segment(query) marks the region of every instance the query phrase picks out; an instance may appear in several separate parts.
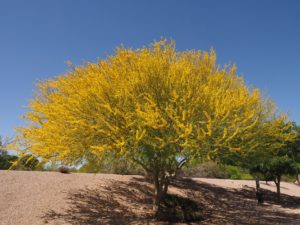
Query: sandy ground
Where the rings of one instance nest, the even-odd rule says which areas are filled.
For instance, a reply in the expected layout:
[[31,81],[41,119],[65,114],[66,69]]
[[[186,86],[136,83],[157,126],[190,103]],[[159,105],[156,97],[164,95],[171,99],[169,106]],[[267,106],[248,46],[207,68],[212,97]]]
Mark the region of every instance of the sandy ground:
[[[141,177],[104,174],[64,174],[53,172],[0,171],[0,225],[22,225],[55,224],[59,225],[70,224],[170,224],[165,222],[159,222],[153,219],[151,211],[152,207],[151,192],[153,187]],[[195,178],[193,179],[181,179],[173,183],[169,192],[185,199],[190,199],[196,203],[203,216],[203,220],[189,224],[300,224],[300,187],[294,184],[282,182],[282,200],[279,204],[275,199],[275,187],[271,181],[269,185],[261,184],[264,189],[266,204],[257,206],[254,189],[255,181],[241,181],[214,179]]]

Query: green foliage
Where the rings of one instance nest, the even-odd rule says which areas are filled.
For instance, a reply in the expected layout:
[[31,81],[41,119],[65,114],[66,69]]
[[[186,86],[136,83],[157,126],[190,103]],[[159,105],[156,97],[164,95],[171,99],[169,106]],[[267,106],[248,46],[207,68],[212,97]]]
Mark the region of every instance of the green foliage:
[[0,170],[5,170],[9,169],[12,164],[12,162],[18,159],[18,157],[14,155],[10,155],[5,151],[1,151],[0,149]]
[[34,156],[29,154],[25,154],[27,155],[24,155],[19,158],[12,164],[11,169],[16,170],[21,170],[30,171],[35,170],[39,168],[39,160]]
[[293,175],[283,175],[281,179],[282,181],[287,182],[294,183],[295,181],[295,176]]
[[78,171],[78,172],[85,173],[98,173],[99,171],[99,167],[93,162],[89,162],[91,161],[87,162],[82,166],[80,168]]
[[267,163],[258,163],[260,164],[255,164],[251,166],[250,170],[250,174],[252,174],[252,176],[258,179],[267,181],[274,180],[274,176],[270,173],[266,164]]
[[262,178],[265,180],[273,180],[277,179],[280,180],[282,175],[292,175],[296,174],[298,169],[299,169],[299,165],[296,163],[290,158],[286,156],[283,157],[279,156],[275,156],[261,163],[255,164],[250,168],[250,172],[254,176],[258,178]]
[[296,175],[295,177],[299,185],[300,183],[299,177],[300,171],[300,126],[298,126],[294,123],[292,128],[295,133],[296,133],[296,137],[294,141],[287,144],[286,148],[284,148],[282,153],[280,154],[284,154],[294,161],[295,165],[294,166],[296,170]]
[[291,159],[287,157],[275,157],[268,162],[267,161],[267,165],[266,165],[269,172],[271,174],[275,176],[280,177],[284,174],[294,175],[297,171],[297,166],[295,162]]
[[10,168],[13,162],[14,161],[18,159],[18,157],[14,155],[9,155],[5,149],[4,151],[4,147],[3,145],[1,135],[0,138],[0,170],[6,170]]
[[280,184],[283,175],[293,175],[297,174],[299,168],[298,167],[297,163],[292,159],[287,156],[274,156],[276,157],[271,157],[263,162],[258,164],[254,164],[250,170],[253,175],[258,178],[264,177],[262,178],[265,180],[272,180],[275,182],[277,189],[277,197],[279,201],[280,199]]
[[229,179],[238,180],[248,180],[253,179],[253,178],[249,172],[247,170],[237,166],[226,165],[228,166],[224,166],[225,172],[227,176]]
[[197,177],[212,178],[229,179],[233,179],[246,180],[253,179],[248,170],[240,167],[239,166],[225,165],[221,165],[211,161],[207,162],[201,163],[191,166],[191,165],[183,169],[183,174],[184,176]]
[[291,141],[286,142],[284,146],[272,152],[264,151],[263,150],[248,154],[243,160],[243,166],[250,169],[250,172],[254,177],[265,180],[273,180],[278,186],[278,191],[280,191],[280,181],[283,175],[287,176],[293,176],[299,174],[300,168],[300,127],[293,123],[292,127],[289,130],[295,134],[295,138]]

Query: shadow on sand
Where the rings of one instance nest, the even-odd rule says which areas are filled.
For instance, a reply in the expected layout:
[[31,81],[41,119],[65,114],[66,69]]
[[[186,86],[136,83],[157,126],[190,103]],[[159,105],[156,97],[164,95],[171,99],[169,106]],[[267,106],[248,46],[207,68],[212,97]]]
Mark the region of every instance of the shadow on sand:
[[261,205],[257,204],[256,196],[254,188],[234,189],[227,189],[202,182],[196,182],[191,179],[179,179],[172,183],[176,187],[185,190],[188,198],[193,199],[197,199],[199,205],[203,210],[203,216],[205,219],[205,224],[261,224],[265,225],[270,224],[300,224],[300,216],[295,213],[291,213],[275,210],[275,207],[279,207],[293,209],[300,209],[300,198],[282,194],[280,203],[277,199],[276,193],[268,190],[263,190],[265,200],[265,204]]
[[99,186],[93,189],[89,188],[77,190],[68,193],[67,198],[69,208],[63,212],[56,212],[52,210],[48,211],[43,217],[45,222],[55,221],[59,224],[60,221],[76,225],[95,224],[129,224],[134,221],[139,220],[147,220],[150,215],[144,215],[144,218],[137,217],[135,210],[139,205],[143,210],[147,209],[149,204],[151,205],[148,199],[144,198],[144,195],[149,191],[147,187],[134,182],[127,183],[119,182],[111,182],[111,185]]
[[69,192],[67,196],[68,208],[64,211],[57,212],[52,210],[48,211],[43,217],[45,224],[52,221],[56,224],[67,223],[76,225],[79,224],[152,224],[169,224],[186,221],[189,224],[286,224],[300,224],[300,216],[298,215],[276,210],[270,204],[287,208],[296,209],[300,207],[300,198],[284,195],[283,194],[281,203],[275,202],[276,196],[273,192],[265,191],[267,205],[258,206],[256,202],[254,191],[246,189],[240,190],[234,189],[230,190],[205,183],[199,183],[189,179],[179,179],[172,183],[172,189],[176,188],[178,191],[183,192],[185,196],[172,195],[168,195],[162,207],[163,214],[159,217],[160,222],[153,218],[152,209],[152,186],[143,179],[136,178],[129,182],[113,181],[109,184],[103,185],[92,189],[88,188]]

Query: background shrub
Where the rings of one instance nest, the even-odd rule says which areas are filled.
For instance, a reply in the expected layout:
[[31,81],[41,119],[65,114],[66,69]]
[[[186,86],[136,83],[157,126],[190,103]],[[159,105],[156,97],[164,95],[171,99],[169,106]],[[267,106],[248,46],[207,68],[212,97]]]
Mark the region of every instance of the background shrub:
[[247,170],[240,168],[242,167],[227,165],[220,165],[214,162],[210,161],[211,162],[205,162],[200,164],[194,165],[189,166],[183,169],[181,175],[191,177],[213,178],[226,179],[240,179],[244,180],[253,179],[253,178],[249,173]]
[[78,172],[91,173],[101,173],[112,174],[133,175],[145,175],[143,169],[139,166],[132,163],[127,160],[123,159],[117,159],[113,157],[106,157],[108,158],[104,158],[101,160],[91,159],[84,164],[79,170]]
[[21,156],[22,157],[16,159],[16,160],[12,165],[11,169],[16,170],[32,171],[37,169],[39,164],[39,160],[35,156],[30,154],[28,154]]
[[252,179],[254,179],[253,178],[248,171],[240,167],[236,166],[226,165],[228,166],[224,166],[225,172],[228,179],[247,180]]
[[213,178],[227,178],[227,176],[225,170],[221,166],[214,162],[206,162],[193,166],[191,166],[184,168],[183,169],[182,175],[185,176],[194,177]]

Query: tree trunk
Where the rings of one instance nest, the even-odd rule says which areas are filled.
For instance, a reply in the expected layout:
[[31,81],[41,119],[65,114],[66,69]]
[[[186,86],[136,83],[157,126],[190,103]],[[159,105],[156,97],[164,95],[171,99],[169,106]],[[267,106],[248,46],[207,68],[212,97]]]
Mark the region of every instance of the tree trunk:
[[296,180],[298,185],[300,185],[299,174],[297,172],[296,176]]
[[169,184],[169,178],[165,178],[165,182],[163,188],[163,195],[164,197],[167,193]]
[[156,215],[159,213],[160,209],[161,202],[168,190],[168,186],[169,182],[167,177],[165,171],[159,169],[159,167],[155,165],[150,166],[155,168],[157,169],[150,169],[147,167],[142,163],[140,161],[133,158],[133,161],[142,166],[146,173],[146,179],[151,180],[151,182],[153,182],[154,189],[153,202],[153,211],[155,214]]
[[159,213],[160,209],[161,202],[164,196],[164,189],[163,189],[165,181],[164,176],[159,177],[159,175],[158,174],[154,174],[153,181],[154,179],[154,193],[153,206],[153,210],[156,216]]
[[280,176],[276,176],[275,180],[274,181],[276,185],[277,191],[277,200],[280,201],[280,185],[281,177]]

